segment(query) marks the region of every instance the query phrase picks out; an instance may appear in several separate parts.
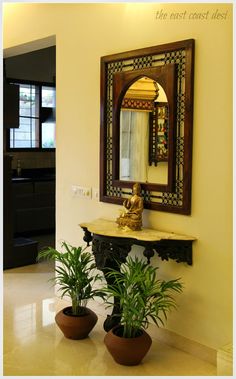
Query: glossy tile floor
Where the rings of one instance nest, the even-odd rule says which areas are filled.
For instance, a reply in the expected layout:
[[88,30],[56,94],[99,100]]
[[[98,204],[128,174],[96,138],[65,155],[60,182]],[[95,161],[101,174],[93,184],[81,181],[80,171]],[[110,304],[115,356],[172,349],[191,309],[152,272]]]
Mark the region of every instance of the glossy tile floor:
[[93,302],[88,305],[98,314],[99,319],[89,338],[78,341],[69,340],[65,338],[54,322],[55,312],[68,304],[54,297],[54,290],[48,280],[52,275],[53,267],[45,263],[32,265],[13,269],[5,270],[3,275],[4,293],[4,329],[3,333],[4,343],[3,371],[4,376],[130,376],[216,376],[216,367],[198,358],[162,343],[154,339],[148,354],[139,366],[129,367],[119,365],[115,363],[103,344],[104,332],[102,326],[104,319],[104,309],[103,305]]

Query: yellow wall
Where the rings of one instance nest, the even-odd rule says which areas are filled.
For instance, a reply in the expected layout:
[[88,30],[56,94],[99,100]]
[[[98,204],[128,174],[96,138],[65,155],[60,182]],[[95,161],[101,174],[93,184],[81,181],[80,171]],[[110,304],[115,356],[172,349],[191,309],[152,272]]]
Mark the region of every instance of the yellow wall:
[[[99,203],[94,200],[83,200],[72,197],[71,186],[75,184],[99,188],[100,56],[194,37],[196,44],[194,106],[193,170],[192,189],[192,215],[186,216],[145,210],[144,217],[146,226],[193,235],[198,239],[194,246],[192,267],[174,262],[158,262],[160,267],[159,274],[166,278],[181,277],[185,285],[184,293],[178,298],[179,310],[172,313],[167,324],[168,329],[193,340],[216,349],[232,340],[232,77],[232,5],[226,4],[159,3],[99,4],[42,4],[17,3],[4,5],[4,49],[56,34],[57,56],[57,149],[56,155],[57,173],[57,241],[63,238],[73,244],[82,244],[82,235],[78,223],[100,217],[116,218],[119,207],[109,204]],[[225,18],[212,20],[211,15],[217,10],[227,13]],[[190,14],[201,12],[207,19],[189,19]],[[169,19],[172,12],[182,12],[182,20]],[[161,10],[168,15],[165,20],[156,19],[156,12]]]

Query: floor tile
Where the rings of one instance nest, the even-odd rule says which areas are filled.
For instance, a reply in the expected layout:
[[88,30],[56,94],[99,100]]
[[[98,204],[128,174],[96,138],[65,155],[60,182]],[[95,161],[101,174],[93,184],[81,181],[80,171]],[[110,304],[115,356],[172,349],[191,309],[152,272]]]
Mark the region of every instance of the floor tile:
[[69,304],[65,301],[55,297],[54,289],[48,280],[53,276],[53,267],[41,262],[40,264],[5,270],[3,279],[4,289],[4,331],[3,335],[4,341],[4,355],[3,359],[4,375],[9,376],[113,376],[216,376],[216,367],[191,355],[162,343],[154,339],[150,350],[140,365],[132,367],[121,366],[115,362],[107,350],[103,342],[105,334],[103,327],[105,310],[102,303],[90,302],[89,306],[98,314],[98,322],[88,338],[80,341],[74,341],[65,338],[55,323],[54,318],[57,311]]

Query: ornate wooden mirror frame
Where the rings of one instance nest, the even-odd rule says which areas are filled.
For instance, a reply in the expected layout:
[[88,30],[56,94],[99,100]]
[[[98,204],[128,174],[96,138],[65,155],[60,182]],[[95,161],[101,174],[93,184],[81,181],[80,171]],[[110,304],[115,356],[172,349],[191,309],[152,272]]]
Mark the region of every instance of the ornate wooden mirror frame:
[[[122,96],[131,82],[142,76],[151,77],[163,84],[167,93],[172,95],[167,99],[170,106],[169,114],[170,130],[169,154],[168,159],[168,185],[157,183],[141,183],[144,202],[144,207],[148,209],[185,214],[191,214],[191,181],[192,147],[193,101],[194,39],[190,39],[172,43],[101,57],[101,108],[100,151],[100,201],[119,204],[123,204],[124,198],[131,195],[133,182],[123,181],[118,179],[119,163],[119,110]],[[161,70],[171,72],[173,74],[166,74],[161,78]],[[176,83],[168,83],[169,79]],[[174,66],[174,71],[169,68]]]

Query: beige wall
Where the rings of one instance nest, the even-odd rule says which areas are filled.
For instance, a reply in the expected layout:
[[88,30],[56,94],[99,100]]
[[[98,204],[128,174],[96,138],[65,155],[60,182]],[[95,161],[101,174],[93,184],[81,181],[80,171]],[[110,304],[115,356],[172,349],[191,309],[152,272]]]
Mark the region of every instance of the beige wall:
[[[82,244],[82,234],[78,225],[81,221],[89,221],[99,216],[113,218],[117,216],[119,207],[109,204],[99,203],[94,200],[83,200],[72,197],[71,186],[75,184],[99,188],[99,168],[100,56],[185,39],[194,38],[196,42],[194,107],[193,166],[192,193],[192,216],[177,215],[169,213],[149,211],[144,211],[144,219],[147,226],[195,236],[198,240],[194,245],[192,267],[174,262],[158,262],[160,275],[167,278],[180,277],[185,284],[184,293],[178,298],[179,310],[172,313],[167,324],[169,330],[216,349],[232,340],[232,80],[232,6],[228,4],[164,4],[36,4],[4,4],[4,47],[8,48],[56,34],[57,58],[57,149],[56,155],[57,171],[57,240],[65,239],[74,244]],[[193,20],[187,19],[191,12],[209,12],[207,20]],[[213,20],[209,18],[216,9],[222,12],[228,12],[225,19]],[[168,20],[172,12],[185,12],[185,20]],[[156,19],[156,12],[162,10],[167,13],[168,18],[164,20]]]

